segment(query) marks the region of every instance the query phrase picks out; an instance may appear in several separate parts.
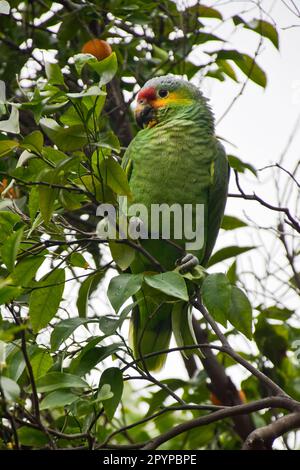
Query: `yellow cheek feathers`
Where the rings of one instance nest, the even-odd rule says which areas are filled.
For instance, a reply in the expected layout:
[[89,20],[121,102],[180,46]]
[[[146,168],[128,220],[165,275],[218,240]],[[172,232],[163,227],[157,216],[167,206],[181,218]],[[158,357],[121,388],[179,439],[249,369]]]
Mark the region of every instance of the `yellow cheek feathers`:
[[178,93],[174,92],[172,92],[165,98],[158,98],[150,102],[151,106],[156,109],[168,106],[169,105],[175,104],[182,105],[188,105],[192,103],[192,100],[188,98],[184,97]]

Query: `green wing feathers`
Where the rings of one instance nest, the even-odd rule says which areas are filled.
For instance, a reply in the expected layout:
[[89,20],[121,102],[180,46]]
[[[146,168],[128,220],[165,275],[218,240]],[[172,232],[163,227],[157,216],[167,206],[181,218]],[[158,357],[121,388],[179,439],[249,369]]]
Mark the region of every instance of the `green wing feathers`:
[[206,265],[210,257],[215,244],[222,221],[224,213],[227,198],[228,188],[230,169],[225,151],[222,145],[218,142],[218,149],[215,160],[214,159],[212,170],[212,183],[209,190],[208,200],[207,221],[207,231],[205,252],[204,257],[201,263],[204,267]]

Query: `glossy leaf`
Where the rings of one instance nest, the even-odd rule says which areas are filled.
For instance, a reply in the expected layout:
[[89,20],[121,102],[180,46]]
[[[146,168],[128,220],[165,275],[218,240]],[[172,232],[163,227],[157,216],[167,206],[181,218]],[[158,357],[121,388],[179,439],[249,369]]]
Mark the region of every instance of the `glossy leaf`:
[[212,255],[208,263],[207,262],[207,267],[210,267],[220,262],[247,252],[251,250],[257,248],[254,246],[246,246],[242,247],[238,246],[229,246],[221,249]]
[[0,384],[5,398],[8,402],[12,401],[15,402],[19,398],[20,392],[20,388],[18,384],[15,381],[8,377],[2,375],[2,377],[0,374]]
[[10,272],[13,271],[15,264],[16,258],[19,250],[23,235],[24,229],[25,228],[21,228],[17,231],[12,233],[5,241],[1,249],[1,257],[7,268]]
[[103,405],[106,415],[109,420],[112,420],[113,417],[122,397],[123,389],[123,378],[122,373],[120,369],[115,367],[112,367],[107,369],[102,373],[99,384],[100,391],[104,384],[109,384],[113,396],[107,400],[103,401]]
[[42,431],[41,430],[26,426],[23,426],[17,430],[18,438],[20,442],[23,446],[39,448],[41,448],[48,444],[49,440],[46,434]]
[[47,78],[49,82],[50,83],[56,85],[64,85],[64,78],[59,65],[58,63],[54,63],[46,62],[45,65],[45,70]]
[[[48,324],[57,312],[64,291],[65,271],[62,269],[55,269],[48,275],[44,276],[44,278],[37,283],[30,296],[29,305],[29,315],[31,324],[34,332],[37,333]],[[55,295],[52,294],[55,290]]]
[[145,281],[147,284],[155,289],[160,291],[172,297],[179,298],[177,299],[188,301],[188,294],[186,284],[183,277],[179,274],[175,272],[171,271],[169,272],[163,273],[152,276],[145,276]]
[[77,388],[85,388],[89,385],[82,379],[76,375],[60,372],[49,372],[49,373],[37,379],[36,383],[37,391],[40,392],[48,392],[53,391],[58,389]]
[[231,299],[230,306],[228,310],[228,319],[232,325],[236,327],[238,331],[244,334],[247,338],[252,339],[252,308],[250,303],[247,297],[242,290],[235,286],[231,286]]
[[48,351],[40,349],[33,356],[30,361],[31,363],[33,373],[35,380],[39,378],[41,376],[45,375],[47,371],[51,368],[53,364],[53,360]]
[[50,341],[52,350],[54,351],[58,350],[62,343],[68,339],[74,332],[79,326],[87,324],[91,320],[82,318],[74,317],[76,318],[71,318],[63,320],[56,324],[52,332]]
[[118,64],[117,59],[115,52],[114,51],[111,55],[104,59],[100,61],[95,61],[97,62],[92,61],[88,62],[88,64],[100,77],[99,87],[105,85],[111,81],[116,73],[118,68]]
[[221,226],[222,229],[227,230],[232,230],[243,227],[246,227],[248,224],[240,219],[234,216],[224,215]]
[[201,292],[203,301],[209,312],[214,318],[217,321],[226,327],[227,325],[227,321],[228,311],[230,306],[231,300],[231,286],[227,278],[224,274],[220,273],[215,273],[217,274],[212,274],[206,277],[201,288]]
[[112,278],[108,287],[107,295],[114,309],[117,313],[121,307],[125,302],[127,300],[139,291],[142,285],[143,280],[143,276],[140,274],[135,275],[133,274],[122,274],[113,278]]
[[62,407],[69,405],[75,401],[78,400],[78,396],[76,395],[72,392],[68,390],[58,390],[52,392],[45,396],[41,402],[40,406],[40,410],[50,409]]
[[11,140],[1,140],[0,143],[0,157],[4,157],[17,148],[18,148],[19,144],[17,141]]
[[125,171],[122,169],[121,165],[112,158],[110,158],[101,162],[100,167],[100,172],[105,183],[108,186],[116,193],[119,195],[124,195],[131,196],[131,192]]
[[40,154],[42,150],[44,142],[44,139],[43,134],[39,131],[33,131],[33,132],[25,137],[22,142],[21,146],[26,149],[37,153]]

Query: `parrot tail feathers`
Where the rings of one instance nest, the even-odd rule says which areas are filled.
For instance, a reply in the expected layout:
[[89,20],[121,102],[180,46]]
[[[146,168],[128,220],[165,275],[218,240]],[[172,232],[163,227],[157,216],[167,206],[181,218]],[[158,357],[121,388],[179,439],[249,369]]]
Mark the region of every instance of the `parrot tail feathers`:
[[141,304],[133,309],[130,327],[130,341],[134,356],[137,359],[142,359],[139,363],[139,366],[143,369],[151,371],[157,371],[162,368],[167,358],[167,354],[162,354],[154,355],[151,357],[143,359],[144,356],[153,353],[168,349],[172,332],[172,323],[171,319],[172,305],[170,304],[164,303],[155,311],[155,315],[151,318],[145,308],[146,304]]

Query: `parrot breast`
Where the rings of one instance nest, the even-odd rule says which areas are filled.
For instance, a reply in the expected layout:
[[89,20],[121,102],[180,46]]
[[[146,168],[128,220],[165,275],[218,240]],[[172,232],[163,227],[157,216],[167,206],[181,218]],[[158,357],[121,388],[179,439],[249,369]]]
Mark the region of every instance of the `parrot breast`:
[[[147,209],[150,215],[152,204],[167,204],[171,206],[178,203],[182,208],[185,204],[193,205],[193,214],[197,204],[203,204],[206,208],[209,188],[211,181],[211,167],[216,151],[216,139],[208,133],[203,126],[197,125],[192,121],[184,119],[178,120],[177,119],[143,130],[136,136],[134,149],[131,153],[133,167],[130,179],[130,185],[133,196],[133,203],[143,204]],[[184,243],[183,239],[177,243]]]

